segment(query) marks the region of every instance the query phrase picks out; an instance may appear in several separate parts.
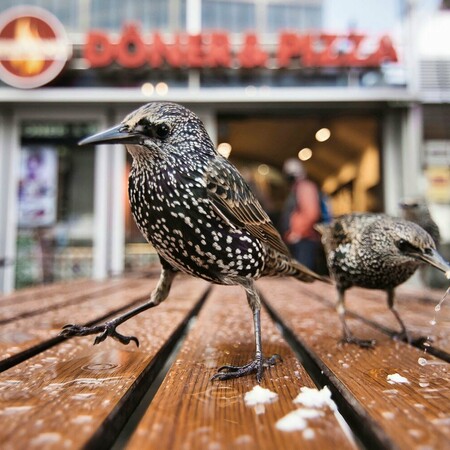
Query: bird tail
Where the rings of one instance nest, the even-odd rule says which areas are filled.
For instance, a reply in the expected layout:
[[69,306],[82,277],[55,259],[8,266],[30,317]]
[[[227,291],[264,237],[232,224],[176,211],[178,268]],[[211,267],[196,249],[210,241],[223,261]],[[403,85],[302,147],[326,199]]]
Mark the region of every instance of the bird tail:
[[294,259],[289,260],[289,264],[295,272],[292,276],[297,279],[301,281],[308,282],[312,282],[318,280],[328,284],[333,284],[330,278],[318,274],[313,271],[300,263]]
[[327,224],[325,223],[317,223],[313,225],[313,228],[321,235],[322,235],[326,232],[327,226]]
[[327,277],[321,276],[288,255],[282,254],[275,250],[271,249],[268,256],[268,262],[263,274],[265,276],[291,276],[303,282],[313,282],[317,280],[331,284],[331,280]]

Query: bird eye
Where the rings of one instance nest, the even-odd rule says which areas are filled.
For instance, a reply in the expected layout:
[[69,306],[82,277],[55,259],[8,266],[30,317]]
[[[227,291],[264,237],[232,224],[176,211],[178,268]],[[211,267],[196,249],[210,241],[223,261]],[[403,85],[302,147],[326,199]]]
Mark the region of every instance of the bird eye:
[[401,239],[396,242],[396,245],[401,252],[417,252],[418,250],[416,247],[409,242],[403,239]]
[[158,124],[155,128],[155,133],[158,138],[163,139],[167,137],[170,132],[170,128],[168,124],[162,123],[163,124]]

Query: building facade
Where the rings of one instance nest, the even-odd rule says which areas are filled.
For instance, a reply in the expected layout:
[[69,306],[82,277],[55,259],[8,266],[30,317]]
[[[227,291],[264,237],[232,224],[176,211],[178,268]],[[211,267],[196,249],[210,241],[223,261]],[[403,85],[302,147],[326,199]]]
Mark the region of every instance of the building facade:
[[130,161],[122,146],[77,147],[79,139],[120,122],[127,113],[149,101],[175,101],[193,109],[203,120],[214,142],[223,146],[248,180],[268,212],[276,219],[282,203],[284,186],[280,170],[285,159],[299,155],[309,174],[329,196],[335,214],[351,211],[383,211],[398,215],[398,202],[405,197],[425,196],[440,225],[449,220],[449,170],[448,91],[450,83],[438,74],[450,61],[446,55],[421,55],[422,40],[415,31],[422,18],[442,17],[438,2],[429,1],[422,9],[405,0],[356,2],[348,0],[167,0],[75,1],[37,0],[17,10],[13,1],[0,0],[0,186],[0,289],[4,292],[31,284],[84,276],[102,278],[150,262],[151,255],[131,219],[126,196],[126,178]]

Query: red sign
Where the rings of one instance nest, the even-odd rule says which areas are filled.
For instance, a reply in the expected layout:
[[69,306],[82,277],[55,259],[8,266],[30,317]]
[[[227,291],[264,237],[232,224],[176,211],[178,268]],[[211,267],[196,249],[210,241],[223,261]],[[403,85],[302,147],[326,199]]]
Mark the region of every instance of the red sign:
[[276,50],[270,52],[261,45],[256,34],[252,33],[244,34],[241,45],[233,50],[227,32],[215,32],[192,35],[177,33],[170,40],[166,40],[158,33],[154,33],[150,36],[143,36],[137,26],[131,24],[124,27],[118,40],[115,40],[104,31],[92,31],[88,33],[83,55],[92,67],[104,67],[116,63],[126,68],[135,68],[147,65],[154,68],[166,66],[177,68],[213,68],[217,67],[232,68],[250,68],[265,67],[276,68],[299,67],[376,67],[386,62],[398,62],[397,54],[389,37],[385,36],[375,40],[359,34],[338,35],[321,33],[315,34],[280,33]]
[[0,15],[0,78],[6,83],[12,86],[25,89],[39,87],[51,81],[60,73],[71,54],[71,47],[63,26],[56,17],[41,8],[25,6],[8,9]]

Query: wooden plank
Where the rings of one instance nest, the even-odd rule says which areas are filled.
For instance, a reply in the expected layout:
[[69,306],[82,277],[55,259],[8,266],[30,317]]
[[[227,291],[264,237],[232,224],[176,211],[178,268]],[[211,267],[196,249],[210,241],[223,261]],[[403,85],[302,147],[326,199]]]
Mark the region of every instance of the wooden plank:
[[283,356],[283,361],[265,372],[262,386],[278,394],[278,401],[263,406],[263,411],[245,405],[244,395],[256,385],[255,375],[227,381],[209,381],[220,365],[227,364],[243,365],[254,357],[253,327],[251,314],[242,289],[237,287],[215,287],[164,381],[127,446],[128,450],[157,449],[194,449],[209,448],[222,449],[240,447],[247,449],[290,449],[294,448],[317,449],[346,449],[355,447],[343,432],[331,410],[327,408],[321,411],[322,416],[308,421],[308,430],[288,432],[277,429],[276,422],[297,408],[293,401],[302,386],[314,387],[313,383],[266,313],[262,313],[262,327],[263,349],[266,355],[277,353]]
[[181,277],[175,281],[169,298],[155,309],[139,315],[123,324],[119,330],[125,334],[133,334],[139,337],[141,345],[138,349],[134,345],[124,346],[110,338],[98,346],[92,346],[92,336],[72,338],[0,374],[0,414],[1,418],[0,441],[4,450],[39,447],[49,449],[108,448],[119,430],[154,378],[182,330],[209,284],[199,280]]
[[[341,326],[335,310],[310,296],[311,287],[305,288],[293,279],[260,280],[258,285],[272,311],[282,322],[290,334],[294,336],[298,349],[308,362],[310,368],[323,382],[332,383],[339,403],[355,431],[367,446],[374,437],[387,448],[406,449],[447,449],[450,437],[450,365],[407,344],[395,341],[385,334],[354,318],[349,319],[348,324],[357,336],[366,339],[377,338],[377,346],[373,349],[362,349],[354,345],[337,343],[341,336]],[[387,376],[396,374],[404,377],[408,382],[391,384]],[[329,292],[326,286],[318,285],[316,289],[328,296]],[[419,358],[425,358],[428,362],[424,366],[419,364]]]
[[[64,286],[64,289],[52,291],[51,295],[46,295],[37,290],[37,293],[28,297],[27,301],[20,301],[15,303],[13,298],[11,298],[12,302],[6,307],[0,308],[0,325],[22,318],[37,315],[53,309],[58,309],[71,303],[80,303],[84,301],[88,301],[92,296],[98,296],[112,292],[117,289],[124,280],[122,279],[114,279],[106,281],[92,281],[88,283],[80,285],[75,285],[71,288]],[[17,294],[20,300],[20,294]]]
[[[35,353],[29,349],[35,347],[39,351],[41,346],[56,338],[65,324],[74,322],[83,324],[111,314],[115,311],[125,307],[135,300],[145,301],[156,284],[156,280],[130,280],[124,279],[115,285],[115,290],[106,294],[91,297],[89,301],[78,304],[70,304],[56,310],[50,310],[37,317],[28,317],[9,323],[3,324],[0,329],[0,371],[10,367],[12,363],[22,360],[30,355]],[[52,344],[63,339],[59,338]]]
[[[428,343],[431,347],[430,351],[434,350],[438,353],[446,353],[450,356],[450,308],[444,303],[440,311],[436,315],[435,307],[443,296],[445,292],[429,291],[419,290],[417,294],[409,288],[399,287],[396,297],[396,306],[413,339],[417,339],[421,337],[431,337]],[[368,321],[391,333],[399,331],[399,326],[393,315],[387,308],[386,295],[384,291],[353,288],[346,291],[346,305],[349,312],[361,316]],[[334,286],[322,286],[318,284],[305,286],[304,289],[314,295],[334,304],[337,296]],[[437,323],[431,325],[435,319]]]
[[59,295],[62,293],[73,291],[75,289],[80,290],[90,286],[96,283],[94,280],[88,279],[81,279],[77,280],[67,281],[28,287],[18,290],[6,295],[0,295],[0,309],[10,305],[16,305],[20,303],[34,300],[37,298],[50,297],[54,295]]

